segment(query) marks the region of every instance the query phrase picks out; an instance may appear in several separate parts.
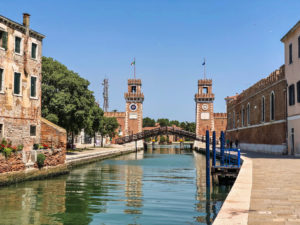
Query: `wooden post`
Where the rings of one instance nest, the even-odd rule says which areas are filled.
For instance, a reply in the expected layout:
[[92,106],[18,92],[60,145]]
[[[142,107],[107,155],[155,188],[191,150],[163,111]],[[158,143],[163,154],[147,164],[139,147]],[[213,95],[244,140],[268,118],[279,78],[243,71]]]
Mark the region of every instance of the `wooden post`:
[[212,144],[213,156],[213,162],[212,162],[214,167],[215,165],[216,167],[216,133],[217,132],[213,131],[213,140]]

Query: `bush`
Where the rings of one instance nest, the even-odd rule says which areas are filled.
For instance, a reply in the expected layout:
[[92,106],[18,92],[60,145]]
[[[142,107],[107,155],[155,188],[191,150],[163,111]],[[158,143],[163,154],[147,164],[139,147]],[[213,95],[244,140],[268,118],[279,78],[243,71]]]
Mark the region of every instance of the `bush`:
[[39,144],[34,144],[33,147],[34,150],[38,150],[39,148]]
[[45,157],[46,159],[45,155],[40,153],[40,154],[37,155],[37,162],[38,168],[42,168],[44,165]]
[[4,148],[3,152],[5,157],[7,158],[10,157],[11,154],[13,150],[12,149],[12,148],[7,147],[5,148]]
[[22,151],[24,147],[22,144],[20,145],[18,145],[17,149],[18,151]]
[[1,142],[2,145],[7,145],[7,142],[5,138],[3,138]]

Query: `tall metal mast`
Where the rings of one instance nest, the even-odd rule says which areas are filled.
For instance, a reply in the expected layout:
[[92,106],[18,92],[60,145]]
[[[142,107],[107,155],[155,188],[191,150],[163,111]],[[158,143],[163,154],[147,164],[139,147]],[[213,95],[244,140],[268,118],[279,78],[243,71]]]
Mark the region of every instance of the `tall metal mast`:
[[108,79],[104,79],[102,84],[103,86],[103,100],[104,98],[103,104],[103,108],[104,112],[108,112],[109,105],[108,96]]

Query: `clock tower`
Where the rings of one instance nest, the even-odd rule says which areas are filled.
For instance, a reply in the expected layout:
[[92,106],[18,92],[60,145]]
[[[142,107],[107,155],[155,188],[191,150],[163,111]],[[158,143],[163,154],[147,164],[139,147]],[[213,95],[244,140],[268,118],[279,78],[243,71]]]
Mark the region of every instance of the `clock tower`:
[[128,79],[128,91],[124,96],[126,101],[125,122],[125,136],[137,133],[142,132],[143,114],[143,107],[144,95],[141,91],[141,88],[142,84],[140,79]]
[[198,80],[198,92],[195,96],[196,108],[196,133],[197,137],[204,136],[205,136],[207,129],[211,132],[215,130],[214,118],[213,103],[214,99],[214,95],[212,92],[212,80],[210,79],[200,79],[202,80]]

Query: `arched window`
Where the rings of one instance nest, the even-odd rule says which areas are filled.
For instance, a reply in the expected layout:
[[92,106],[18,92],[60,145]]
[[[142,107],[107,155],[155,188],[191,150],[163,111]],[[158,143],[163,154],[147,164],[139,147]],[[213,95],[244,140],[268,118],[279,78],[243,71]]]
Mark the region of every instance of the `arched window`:
[[273,91],[272,90],[270,97],[270,120],[275,120],[275,95]]
[[235,128],[235,111],[233,111],[233,128]]
[[243,105],[242,107],[241,119],[242,127],[244,126],[244,110],[245,112]]
[[262,115],[261,113],[262,117],[261,115],[261,121],[264,122],[265,122],[265,98],[263,95],[261,105],[261,111]]
[[250,103],[248,103],[247,106],[247,125],[250,125]]

